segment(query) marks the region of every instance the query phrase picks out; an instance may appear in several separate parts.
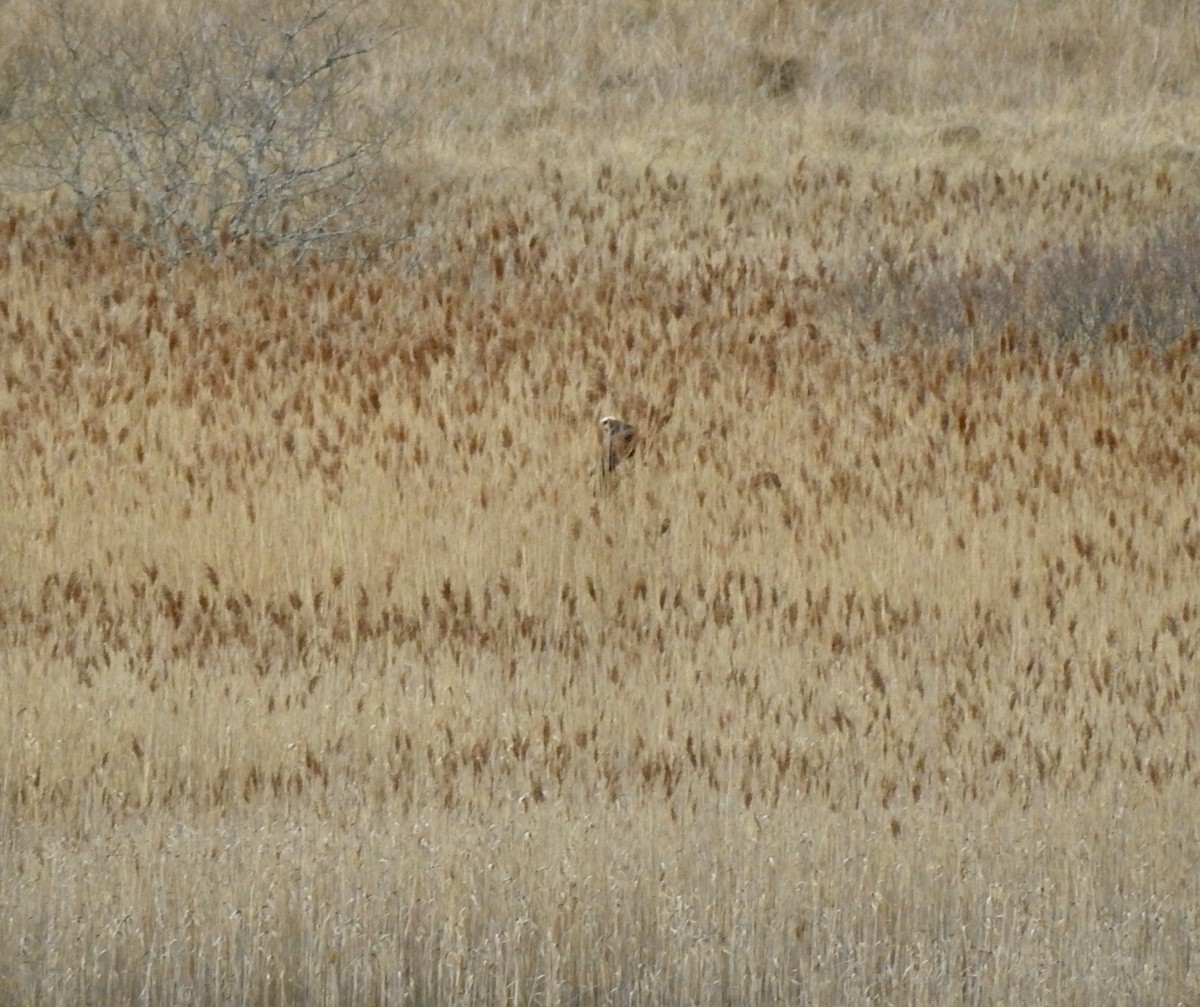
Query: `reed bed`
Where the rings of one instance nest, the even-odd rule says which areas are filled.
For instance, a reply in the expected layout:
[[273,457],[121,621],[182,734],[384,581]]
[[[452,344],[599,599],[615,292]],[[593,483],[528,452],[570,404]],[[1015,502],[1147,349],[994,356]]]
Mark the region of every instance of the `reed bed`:
[[[13,1003],[489,1004],[1180,1003],[1197,999],[1197,778],[1198,328],[1192,164],[1154,150],[1141,161],[998,162],[967,133],[858,159],[829,146],[772,165],[682,153],[666,167],[571,150],[512,168],[510,138],[496,142],[480,171],[397,167],[389,206],[410,240],[348,258],[283,262],[250,253],[169,265],[121,236],[140,208],[113,200],[107,225],[84,227],[60,200],[6,204],[0,224],[0,878],[0,999]],[[601,479],[598,418],[611,412],[639,427],[636,457]],[[794,90],[779,66],[747,92],[776,109]]]

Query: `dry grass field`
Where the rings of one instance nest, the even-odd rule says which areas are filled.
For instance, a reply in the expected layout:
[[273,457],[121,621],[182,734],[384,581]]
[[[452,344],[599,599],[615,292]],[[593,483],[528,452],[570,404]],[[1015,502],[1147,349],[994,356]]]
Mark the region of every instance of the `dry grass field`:
[[[171,265],[121,235],[139,207],[115,200],[107,223],[81,227],[64,196],[7,195],[0,225],[0,1002],[15,1004],[1184,1004],[1200,999],[1200,809],[1200,326],[1196,15],[1159,3],[964,6],[639,3],[572,4],[416,4],[370,69],[370,95],[407,116],[380,202],[405,240],[297,263],[250,252]],[[598,418],[611,412],[638,425],[638,455],[602,480]]]

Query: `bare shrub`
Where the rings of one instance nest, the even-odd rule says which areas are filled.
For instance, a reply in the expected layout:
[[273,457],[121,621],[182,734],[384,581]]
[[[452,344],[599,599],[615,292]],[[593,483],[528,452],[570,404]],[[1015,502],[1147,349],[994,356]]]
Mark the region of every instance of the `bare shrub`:
[[[159,248],[175,261],[194,251],[208,255],[247,242],[304,251],[362,230],[371,223],[368,201],[390,130],[353,107],[360,86],[355,64],[378,48],[390,31],[367,26],[363,3],[319,0],[273,4],[251,14],[226,4],[197,14],[94,7],[76,0],[55,0],[40,8],[41,27],[28,59],[33,76],[15,104],[14,115],[25,133],[20,162],[35,186],[70,189],[84,224],[117,223],[134,241]],[[118,195],[127,197],[134,212],[113,213]]]
[[968,259],[933,261],[919,253],[901,254],[894,246],[871,247],[845,287],[858,323],[884,330],[893,340],[919,333],[926,339],[969,338],[1013,329],[1037,333],[1059,343],[1091,344],[1118,328],[1166,347],[1200,325],[1200,285],[1193,268],[1200,254],[1200,211],[1194,209],[1147,225],[1142,236],[1074,235],[1027,248],[998,262]]

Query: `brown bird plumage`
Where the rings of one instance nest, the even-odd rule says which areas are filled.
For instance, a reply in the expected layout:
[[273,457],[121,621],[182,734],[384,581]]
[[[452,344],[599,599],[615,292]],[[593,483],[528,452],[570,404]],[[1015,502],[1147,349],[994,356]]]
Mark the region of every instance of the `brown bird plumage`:
[[633,426],[613,416],[605,416],[600,421],[602,432],[602,468],[607,473],[611,473],[623,462],[631,458],[637,447],[637,434]]

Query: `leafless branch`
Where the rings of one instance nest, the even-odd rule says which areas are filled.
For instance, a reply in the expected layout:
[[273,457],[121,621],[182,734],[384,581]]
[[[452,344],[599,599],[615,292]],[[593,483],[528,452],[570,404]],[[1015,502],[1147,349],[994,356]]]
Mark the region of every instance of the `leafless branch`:
[[172,22],[156,31],[106,18],[84,0],[46,0],[42,9],[46,29],[38,79],[23,93],[18,114],[28,140],[22,162],[38,186],[69,188],[86,225],[119,193],[129,193],[140,214],[120,224],[132,239],[159,248],[175,261],[190,253],[221,254],[244,243],[303,251],[343,239],[372,224],[367,199],[391,131],[360,126],[352,113],[359,86],[356,63],[377,49],[393,31],[368,27],[361,0],[308,0],[274,9],[273,15],[246,14],[230,7],[186,24]]

